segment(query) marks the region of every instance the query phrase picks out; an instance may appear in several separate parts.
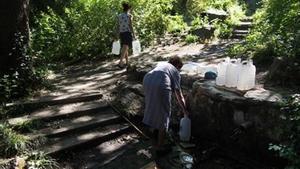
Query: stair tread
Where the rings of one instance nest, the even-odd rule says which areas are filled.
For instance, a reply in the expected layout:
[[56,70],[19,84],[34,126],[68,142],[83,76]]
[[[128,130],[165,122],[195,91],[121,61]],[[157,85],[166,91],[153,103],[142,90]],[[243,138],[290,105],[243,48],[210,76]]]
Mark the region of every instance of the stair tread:
[[40,149],[44,151],[48,154],[51,154],[59,152],[63,150],[69,149],[72,147],[78,146],[82,144],[88,143],[88,142],[108,136],[111,134],[115,133],[120,132],[129,128],[129,124],[123,123],[121,124],[117,124],[101,127],[86,133],[70,136],[66,138],[65,137],[52,139],[49,140],[48,144],[46,144],[42,147]]
[[79,112],[86,111],[94,109],[108,107],[108,105],[106,102],[97,100],[97,101],[84,102],[74,103],[69,104],[52,106],[39,110],[33,112],[33,113],[19,117],[8,119],[8,123],[11,125],[15,125],[29,120],[35,120],[39,119],[40,120],[46,118],[52,118],[61,116],[65,116],[70,115],[74,113]]
[[23,106],[29,105],[40,104],[53,105],[69,103],[73,103],[80,102],[80,100],[85,100],[85,101],[89,100],[93,100],[101,98],[103,95],[98,92],[94,91],[96,92],[82,93],[75,93],[60,95],[54,95],[44,96],[36,98],[34,98],[28,101],[20,101],[9,103],[8,103],[4,106],[9,107],[24,105]]
[[252,25],[252,22],[239,22],[238,25]]
[[97,115],[87,115],[76,118],[70,119],[65,119],[67,120],[61,122],[62,125],[56,124],[48,124],[50,125],[49,127],[38,130],[38,135],[48,136],[66,132],[71,130],[75,130],[81,128],[97,124],[99,124],[103,123],[107,121],[119,119],[121,118],[120,115],[119,115],[111,110],[109,111],[100,111],[102,112],[95,114]]
[[234,33],[249,33],[249,30],[234,30]]

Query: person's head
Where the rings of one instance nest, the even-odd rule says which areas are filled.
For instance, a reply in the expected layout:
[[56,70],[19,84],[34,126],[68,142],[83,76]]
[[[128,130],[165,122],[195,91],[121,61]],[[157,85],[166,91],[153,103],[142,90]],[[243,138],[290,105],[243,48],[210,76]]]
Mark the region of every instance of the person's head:
[[179,70],[182,68],[183,64],[181,58],[180,58],[177,56],[172,56],[169,60],[168,62],[178,69]]
[[122,3],[123,11],[124,12],[128,12],[131,8],[130,4],[126,2],[124,2]]

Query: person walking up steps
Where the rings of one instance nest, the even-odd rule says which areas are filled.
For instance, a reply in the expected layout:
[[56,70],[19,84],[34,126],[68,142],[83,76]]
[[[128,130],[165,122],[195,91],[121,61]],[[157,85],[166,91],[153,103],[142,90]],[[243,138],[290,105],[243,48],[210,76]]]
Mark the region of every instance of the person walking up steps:
[[122,3],[123,11],[123,13],[119,14],[118,19],[118,23],[117,32],[118,32],[121,44],[121,53],[120,60],[118,66],[121,68],[125,68],[123,60],[125,57],[125,64],[127,67],[128,63],[128,53],[129,47],[131,47],[133,39],[135,39],[135,36],[132,24],[132,15],[130,14],[131,10],[131,6],[127,3],[123,2],[125,3]]

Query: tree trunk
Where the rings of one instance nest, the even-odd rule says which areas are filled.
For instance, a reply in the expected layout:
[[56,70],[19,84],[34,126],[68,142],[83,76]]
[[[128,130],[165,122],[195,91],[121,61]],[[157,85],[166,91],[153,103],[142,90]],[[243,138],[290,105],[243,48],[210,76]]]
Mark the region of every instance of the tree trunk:
[[25,49],[28,44],[29,38],[29,21],[28,17],[29,11],[29,0],[1,0],[0,5],[0,55],[1,59],[0,64],[0,74],[9,73],[16,70],[21,64],[24,59],[25,55]]

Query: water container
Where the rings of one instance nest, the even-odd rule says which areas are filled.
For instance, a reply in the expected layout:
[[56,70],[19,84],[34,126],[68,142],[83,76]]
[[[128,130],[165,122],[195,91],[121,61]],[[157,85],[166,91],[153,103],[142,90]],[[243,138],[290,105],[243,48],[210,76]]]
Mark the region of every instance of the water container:
[[198,69],[200,65],[197,63],[193,62],[189,62],[185,64],[184,64],[181,69],[181,71],[185,72],[189,74],[193,74],[198,73]]
[[226,76],[227,66],[228,64],[230,59],[228,58],[226,58],[226,59],[222,61],[222,62],[218,64],[217,69],[217,73],[218,75],[216,79],[216,84],[219,86],[221,86],[225,85]]
[[182,119],[181,117],[180,124],[180,128],[179,132],[180,140],[183,141],[188,141],[190,140],[191,132],[191,120],[185,115]]
[[251,60],[249,60],[247,66],[248,64],[248,74],[247,83],[247,87],[246,91],[247,90],[251,89],[255,87],[255,82],[256,68],[253,64],[253,61]]
[[246,90],[246,86],[248,75],[248,63],[247,61],[243,61],[240,68],[240,71],[237,85],[237,89],[240,90]]
[[228,87],[235,87],[237,86],[239,70],[239,65],[236,59],[231,59],[230,63],[227,66],[226,75],[225,86]]
[[251,89],[255,87],[255,80],[256,68],[253,64],[253,62],[254,61],[250,60],[246,62],[243,62],[243,64],[241,68],[241,74],[239,79],[238,84],[237,86],[238,90],[247,90]]
[[112,47],[112,54],[119,55],[120,53],[120,49],[121,47],[119,39],[118,41],[114,41]]
[[139,55],[137,54],[141,53],[141,45],[139,40],[134,40],[132,43],[133,56],[134,55]]

